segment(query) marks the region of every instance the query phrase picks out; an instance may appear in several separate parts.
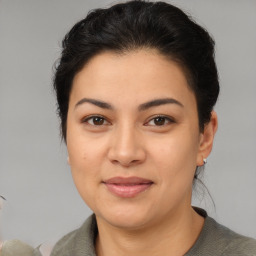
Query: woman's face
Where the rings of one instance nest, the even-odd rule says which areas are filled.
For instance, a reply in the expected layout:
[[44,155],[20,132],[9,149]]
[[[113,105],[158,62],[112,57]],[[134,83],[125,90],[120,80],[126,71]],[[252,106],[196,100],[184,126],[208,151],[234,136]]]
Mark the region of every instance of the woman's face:
[[204,134],[199,133],[197,106],[194,94],[188,86],[186,79],[180,67],[172,61],[168,60],[152,50],[139,50],[122,55],[108,52],[97,55],[75,76],[70,98],[67,122],[67,146],[72,173],[75,184],[82,198],[95,213],[97,218],[119,227],[132,229],[154,224],[166,218],[174,217],[190,208],[193,177],[197,165],[202,165],[207,153],[203,150]]

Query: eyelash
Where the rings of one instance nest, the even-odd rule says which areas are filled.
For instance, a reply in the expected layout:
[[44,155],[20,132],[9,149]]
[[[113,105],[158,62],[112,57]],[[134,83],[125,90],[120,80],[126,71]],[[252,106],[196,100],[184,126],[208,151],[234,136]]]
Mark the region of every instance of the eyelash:
[[81,121],[83,122],[81,123],[87,123],[92,126],[103,126],[101,125],[97,125],[91,124],[87,121],[92,120],[95,118],[99,118],[104,120],[105,123],[106,120],[103,116],[99,115],[94,115],[92,116],[87,117]]
[[163,125],[158,125],[160,126],[156,125],[152,125],[154,126],[161,127],[166,125],[171,123],[175,123],[174,119],[171,118],[164,115],[158,115],[150,119],[147,123],[147,124],[152,121],[156,120],[158,118],[162,118],[166,121],[165,122],[167,121],[169,123],[166,124],[166,123]]
[[[154,117],[149,120],[146,124],[146,126],[152,126],[161,127],[166,126],[166,125],[171,123],[175,123],[174,119],[171,118],[167,116],[163,115],[158,115]],[[81,121],[83,122],[81,123],[86,123],[92,126],[100,126],[104,125],[104,123],[100,125],[90,124],[89,121],[94,119],[95,118],[99,118],[103,120],[103,122],[107,121],[108,122],[105,117],[104,117],[100,115],[94,115],[92,116],[87,117]],[[148,125],[150,122],[156,120],[158,118],[163,118],[165,121],[163,125]],[[168,123],[166,124],[165,122],[167,121]]]

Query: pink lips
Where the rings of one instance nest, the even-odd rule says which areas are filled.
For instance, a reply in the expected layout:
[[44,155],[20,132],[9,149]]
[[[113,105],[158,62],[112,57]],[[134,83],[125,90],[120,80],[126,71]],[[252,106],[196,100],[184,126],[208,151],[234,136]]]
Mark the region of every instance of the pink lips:
[[153,183],[151,180],[149,180],[137,177],[126,177],[128,178],[122,177],[114,177],[103,182],[106,186],[110,192],[117,196],[127,198],[135,197],[135,196],[148,189]]

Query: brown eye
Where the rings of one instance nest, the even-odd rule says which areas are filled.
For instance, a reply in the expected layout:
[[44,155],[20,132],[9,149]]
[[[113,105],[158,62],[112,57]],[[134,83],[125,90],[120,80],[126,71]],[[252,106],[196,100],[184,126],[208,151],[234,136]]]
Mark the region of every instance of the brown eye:
[[158,126],[164,125],[166,120],[166,118],[162,117],[156,117],[158,118],[154,118],[154,124]]
[[84,120],[83,119],[83,123],[87,123],[93,126],[101,126],[107,124],[107,121],[105,120],[106,119],[100,116],[91,116],[89,117]]
[[100,117],[93,117],[92,120],[93,124],[96,125],[100,125],[104,124],[104,119]]
[[164,126],[175,122],[170,118],[166,116],[157,116],[153,118],[147,123],[147,125],[152,126]]

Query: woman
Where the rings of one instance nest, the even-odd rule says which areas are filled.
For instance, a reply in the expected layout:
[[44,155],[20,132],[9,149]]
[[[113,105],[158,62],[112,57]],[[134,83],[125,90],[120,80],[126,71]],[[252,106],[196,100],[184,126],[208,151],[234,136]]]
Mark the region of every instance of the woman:
[[214,59],[214,42],[207,32],[179,9],[167,3],[159,2],[130,1],[122,4],[117,4],[107,9],[97,9],[75,25],[64,39],[62,55],[55,74],[54,87],[56,91],[63,138],[66,142],[69,155],[68,159],[75,184],[82,198],[94,213],[80,228],[67,235],[58,242],[52,252],[51,256],[85,255],[256,255],[256,241],[237,234],[215,222],[205,211],[191,206],[192,188],[211,151],[217,126],[217,116],[213,109],[219,93],[218,75]]
[[190,19],[179,9],[163,2],[155,3],[140,1],[132,1],[127,3],[117,5],[105,10],[95,10],[84,19],[76,24],[64,39],[62,56],[56,73],[54,86],[57,94],[63,137],[66,142],[69,155],[69,162],[75,184],[82,198],[93,211],[95,215],[89,218],[81,228],[66,236],[56,246],[51,255],[70,255],[75,252],[79,255],[234,255],[245,255],[256,254],[256,242],[242,237],[219,225],[202,210],[191,208],[192,186],[199,170],[212,150],[214,135],[217,129],[217,117],[213,109],[219,93],[219,86],[217,72],[214,60],[214,43],[208,33]]

